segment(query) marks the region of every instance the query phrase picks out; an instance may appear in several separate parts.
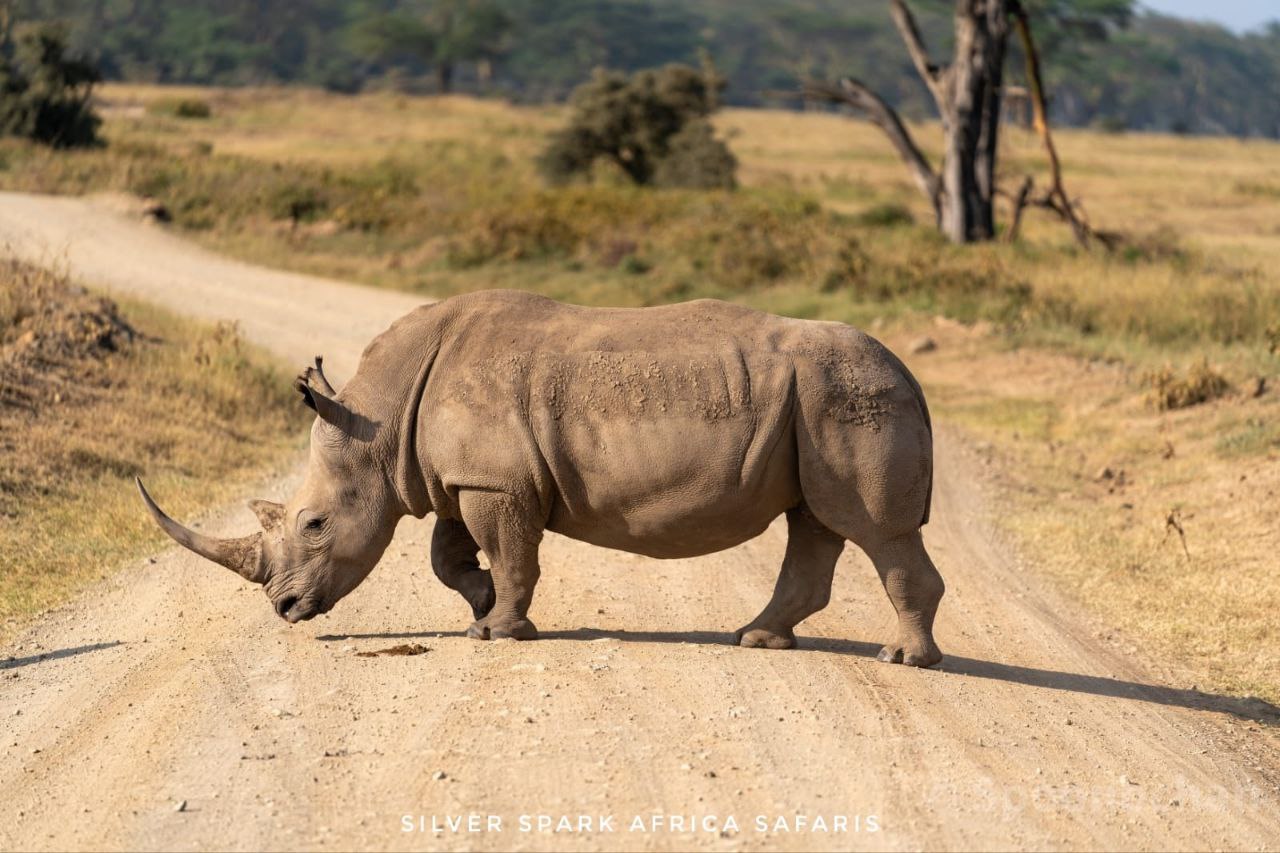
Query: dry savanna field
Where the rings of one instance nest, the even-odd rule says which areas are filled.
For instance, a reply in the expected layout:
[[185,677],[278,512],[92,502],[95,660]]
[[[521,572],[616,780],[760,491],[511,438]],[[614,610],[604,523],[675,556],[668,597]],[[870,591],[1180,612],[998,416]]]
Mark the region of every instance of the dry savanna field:
[[[926,204],[878,130],[835,114],[726,109],[716,121],[741,163],[738,191],[634,190],[604,170],[589,184],[550,189],[539,180],[533,160],[564,111],[475,100],[378,94],[350,97],[298,90],[214,90],[108,86],[103,92],[106,148],[58,154],[10,142],[0,145],[0,187],[42,192],[127,194],[158,199],[179,232],[210,247],[258,263],[436,296],[489,287],[516,287],[586,304],[641,305],[715,295],[785,314],[849,321],[875,332],[902,353],[924,384],[938,422],[965,430],[988,464],[1003,528],[1034,566],[1094,617],[1099,634],[1170,673],[1175,682],[1280,703],[1279,551],[1280,410],[1280,145],[1266,142],[1059,130],[1067,186],[1097,226],[1126,235],[1117,251],[1079,249],[1062,224],[1031,210],[1019,243],[955,248],[933,235]],[[47,548],[63,527],[51,508],[38,526],[6,524],[40,541],[8,537],[0,551],[0,602],[13,617],[49,604],[57,595],[15,593],[32,548]],[[1026,173],[1045,181],[1044,157],[1033,134],[1010,128],[1003,151],[1003,183],[1012,190]],[[186,473],[202,482],[261,463],[291,439],[229,442],[215,464]],[[242,407],[237,398],[226,392],[231,409],[255,408],[285,436],[298,433],[276,406]],[[97,478],[127,470],[129,454],[156,452],[144,441]],[[914,128],[936,159],[936,128]],[[159,329],[167,324],[141,306],[125,306]],[[92,491],[68,500],[91,516]]]

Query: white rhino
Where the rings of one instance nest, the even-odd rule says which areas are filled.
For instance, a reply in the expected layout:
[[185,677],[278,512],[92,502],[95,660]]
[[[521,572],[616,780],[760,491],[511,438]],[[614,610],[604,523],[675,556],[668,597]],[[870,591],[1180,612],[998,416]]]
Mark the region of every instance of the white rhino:
[[[779,513],[787,516],[789,542],[771,601],[734,639],[743,646],[789,648],[798,622],[827,606],[835,563],[848,539],[868,553],[899,616],[898,635],[879,653],[882,660],[929,667],[942,659],[931,629],[944,584],[923,546],[920,528],[928,520],[932,480],[932,431],[922,390],[903,364],[879,342],[844,324],[782,318],[713,300],[641,309],[582,308],[519,292],[491,291],[460,296],[414,310],[369,344],[354,377],[336,394],[316,361],[294,383],[316,413],[306,482],[287,505],[253,501],[264,531],[239,540],[213,540],[175,523],[138,486],[154,519],[177,542],[263,586],[277,613],[291,623],[327,612],[374,569],[402,516],[437,514],[431,554],[435,574],[470,603],[476,620],[467,633],[478,639],[537,637],[529,612],[540,573],[538,550],[545,529],[604,547],[661,558],[689,557],[726,549],[759,535]],[[482,571],[476,556],[483,549],[492,568]]]

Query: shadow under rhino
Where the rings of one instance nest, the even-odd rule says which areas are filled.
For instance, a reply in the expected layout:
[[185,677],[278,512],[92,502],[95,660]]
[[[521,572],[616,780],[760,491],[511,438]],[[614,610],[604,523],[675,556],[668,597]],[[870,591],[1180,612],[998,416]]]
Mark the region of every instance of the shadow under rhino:
[[8,658],[0,661],[0,671],[18,668],[26,666],[78,656],[123,645],[122,641],[111,641],[90,644],[43,652],[37,654],[19,658]]
[[[949,655],[934,669],[950,674],[1118,699],[1125,699],[1181,708],[1227,714],[1240,719],[1280,726],[1280,708],[1257,697],[1239,697],[1130,681],[1121,679],[1036,668],[953,655]],[[732,645],[732,634],[718,632],[634,631],[581,628],[567,631],[543,631],[541,637],[548,640],[588,641],[610,639],[631,643]],[[799,636],[795,649],[799,651],[851,656],[876,659],[880,646],[864,641]],[[462,632],[389,632],[364,634],[322,635],[316,638],[323,642],[369,639],[416,639],[462,637]]]

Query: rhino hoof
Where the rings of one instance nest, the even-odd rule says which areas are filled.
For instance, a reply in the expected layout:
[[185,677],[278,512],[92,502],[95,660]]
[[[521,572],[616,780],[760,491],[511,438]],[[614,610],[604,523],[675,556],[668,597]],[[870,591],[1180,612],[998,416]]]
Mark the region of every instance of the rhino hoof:
[[485,617],[477,621],[470,626],[466,632],[467,636],[473,639],[488,640],[506,639],[527,640],[537,639],[538,633],[533,623],[527,619],[522,619],[492,623]]
[[901,664],[922,668],[932,667],[941,661],[944,656],[935,644],[930,643],[919,649],[907,649],[900,645],[888,645],[882,648],[876,657],[879,662]]
[[734,636],[734,644],[747,648],[789,649],[795,647],[796,641],[794,634],[790,630],[780,633],[761,628],[744,628],[736,632]]

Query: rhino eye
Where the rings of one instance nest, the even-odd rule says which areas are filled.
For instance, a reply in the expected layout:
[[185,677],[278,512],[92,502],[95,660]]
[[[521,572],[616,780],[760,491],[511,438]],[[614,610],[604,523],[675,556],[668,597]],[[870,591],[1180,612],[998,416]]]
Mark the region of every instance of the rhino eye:
[[315,534],[320,532],[325,526],[326,520],[323,515],[313,514],[305,514],[299,520],[301,532],[305,534]]

